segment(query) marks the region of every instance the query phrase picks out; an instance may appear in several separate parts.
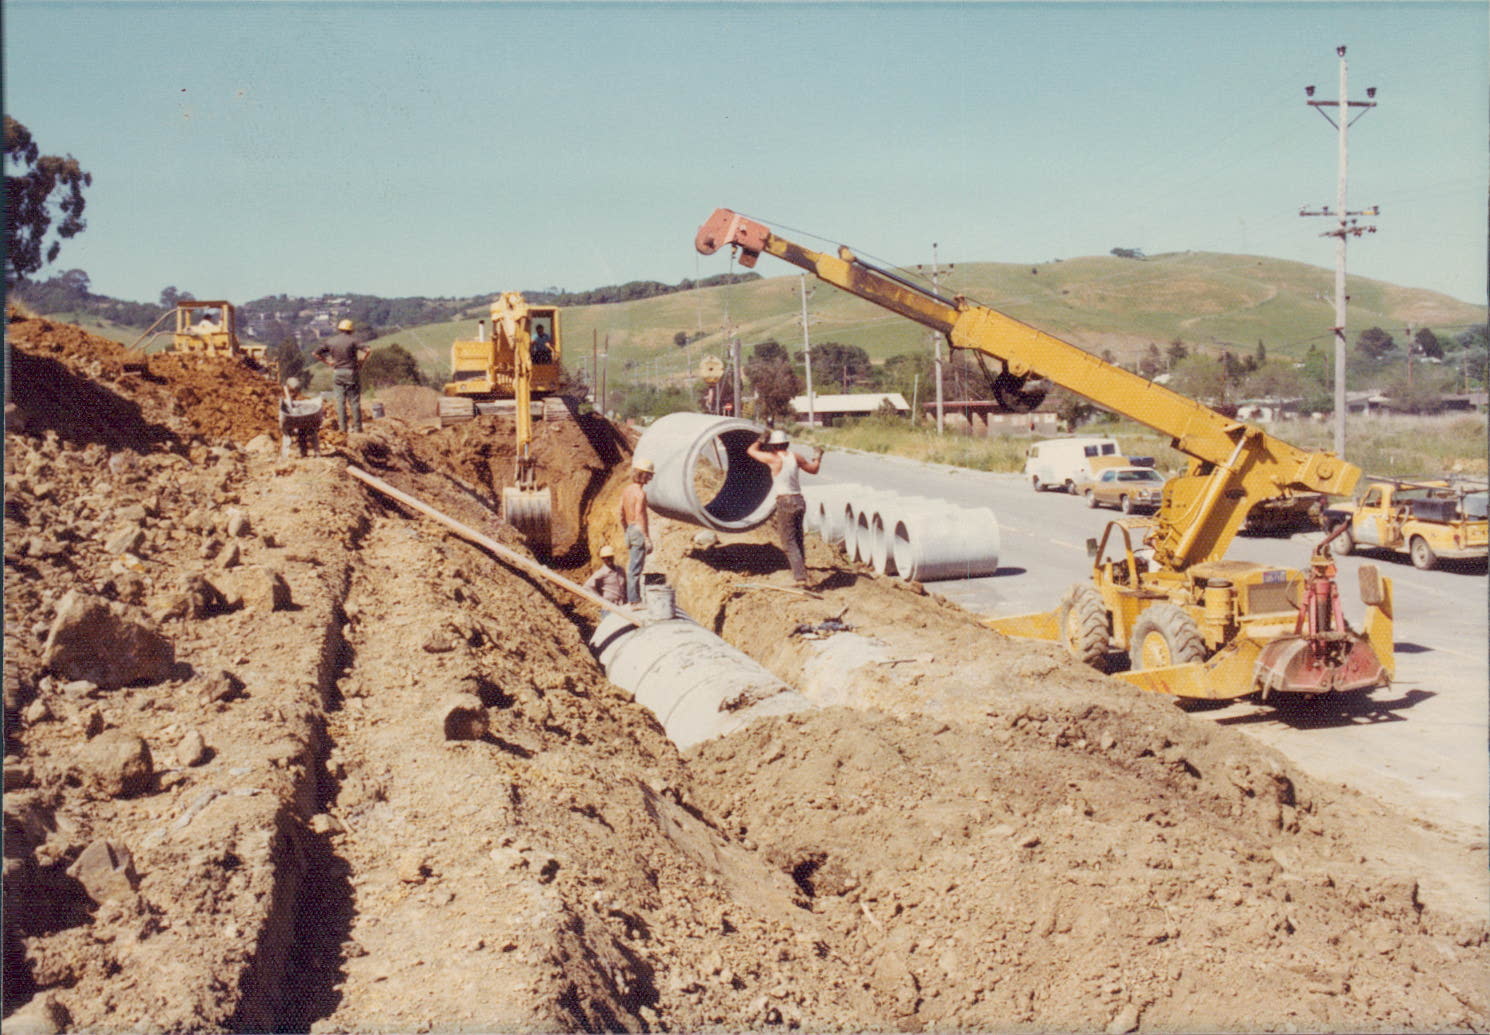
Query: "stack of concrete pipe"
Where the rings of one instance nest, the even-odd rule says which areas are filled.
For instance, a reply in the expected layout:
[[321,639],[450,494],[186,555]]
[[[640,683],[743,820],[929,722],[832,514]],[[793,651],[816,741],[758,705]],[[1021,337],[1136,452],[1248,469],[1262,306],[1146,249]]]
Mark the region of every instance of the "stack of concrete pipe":
[[831,484],[803,488],[814,530],[827,544],[840,545],[851,560],[872,565],[876,572],[921,582],[992,575],[998,568],[1001,539],[996,515],[988,508],[966,508],[942,501],[849,484]]

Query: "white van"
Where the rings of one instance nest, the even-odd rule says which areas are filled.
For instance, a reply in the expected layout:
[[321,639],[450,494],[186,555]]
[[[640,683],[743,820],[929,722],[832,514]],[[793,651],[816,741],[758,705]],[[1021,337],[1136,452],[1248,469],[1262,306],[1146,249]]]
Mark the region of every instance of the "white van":
[[1074,494],[1078,485],[1094,477],[1093,460],[1102,457],[1115,457],[1120,454],[1117,440],[1107,437],[1070,437],[1046,440],[1032,445],[1028,451],[1024,474],[1031,482],[1035,491],[1057,487]]

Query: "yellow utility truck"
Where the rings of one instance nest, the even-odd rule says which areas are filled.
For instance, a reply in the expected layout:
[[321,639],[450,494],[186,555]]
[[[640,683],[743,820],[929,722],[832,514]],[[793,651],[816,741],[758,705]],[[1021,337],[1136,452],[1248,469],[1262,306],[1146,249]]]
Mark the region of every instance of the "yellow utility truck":
[[523,534],[536,551],[546,554],[551,546],[552,504],[550,489],[538,484],[536,458],[532,455],[534,405],[542,418],[568,417],[571,411],[558,393],[563,381],[559,308],[529,304],[520,292],[504,292],[490,306],[490,328],[481,322],[476,339],[454,341],[451,351],[452,380],[444,386],[439,412],[441,425],[472,419],[478,414],[513,413],[516,426],[516,469],[513,485],[502,490],[503,519]]
[[1326,529],[1345,526],[1331,543],[1336,553],[1346,556],[1358,548],[1380,548],[1409,556],[1415,568],[1433,569],[1441,559],[1486,559],[1487,552],[1487,503],[1490,493],[1484,484],[1457,484],[1446,481],[1415,482],[1394,480],[1373,480],[1358,500],[1325,508],[1321,519]]
[[1343,615],[1329,551],[1316,548],[1305,571],[1224,558],[1253,504],[1291,491],[1349,495],[1361,472],[1329,452],[1304,451],[986,306],[957,295],[947,297],[897,273],[868,264],[844,246],[834,256],[811,251],[728,209],[718,209],[697,232],[695,246],[704,255],[731,246],[747,268],[764,252],[794,264],[824,281],[940,332],[952,346],[999,362],[1000,370],[989,378],[995,396],[1007,409],[1028,409],[1039,397],[1031,382],[1053,383],[1170,436],[1172,447],[1190,457],[1186,472],[1166,480],[1157,513],[1151,518],[1120,517],[1111,522],[1101,540],[1088,543],[1095,562],[1091,580],[1074,585],[1053,611],[988,621],[1004,633],[1059,640],[1077,657],[1094,662],[1112,648],[1127,650],[1132,668],[1120,677],[1145,689],[1187,700],[1358,692],[1389,684],[1393,669],[1391,584],[1371,565],[1363,566],[1360,582],[1366,613],[1363,632],[1350,628]]

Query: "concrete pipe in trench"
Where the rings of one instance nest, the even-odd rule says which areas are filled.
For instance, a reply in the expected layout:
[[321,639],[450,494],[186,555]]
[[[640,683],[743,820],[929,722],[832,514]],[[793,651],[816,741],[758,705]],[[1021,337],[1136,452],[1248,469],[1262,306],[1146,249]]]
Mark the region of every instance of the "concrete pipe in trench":
[[997,517],[989,508],[964,508],[939,504],[907,508],[890,527],[889,543],[896,570],[905,579],[921,582],[993,575],[998,569],[1001,540]]
[[605,615],[589,641],[611,681],[634,695],[637,702],[652,711],[670,739],[681,751],[708,739],[732,733],[756,719],[810,709],[811,703],[748,656],[686,617],[652,622],[639,627],[613,613]]
[[[746,448],[758,437],[763,426],[743,419],[691,413],[672,413],[657,420],[639,438],[633,460],[650,459],[655,465],[655,474],[647,489],[649,507],[661,515],[722,532],[743,532],[764,523],[773,511],[770,469],[747,455]],[[712,465],[719,469],[718,489],[711,490],[700,476]]]

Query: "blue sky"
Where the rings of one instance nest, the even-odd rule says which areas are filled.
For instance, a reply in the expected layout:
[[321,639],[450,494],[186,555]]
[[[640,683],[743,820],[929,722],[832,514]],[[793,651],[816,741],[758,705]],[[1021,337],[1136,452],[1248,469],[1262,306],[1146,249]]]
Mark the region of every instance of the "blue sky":
[[677,280],[728,271],[728,259],[694,254],[694,230],[719,205],[780,225],[805,243],[840,241],[896,264],[942,261],[1036,262],[1134,247],[1152,254],[1191,249],[1277,256],[1334,268],[1327,221],[1297,214],[1336,201],[1337,132],[1304,102],[1307,83],[1325,100],[1338,96],[1337,44],[1348,46],[1351,100],[1376,86],[1378,105],[1350,128],[1350,209],[1381,205],[1377,233],[1349,244],[1349,272],[1485,302],[1490,6],[1482,2],[1258,3],[359,3],[4,0],[4,110],[31,129],[44,153],[73,153],[92,174],[84,234],[65,244],[52,272],[82,267],[99,293],[153,302],[164,286],[240,301],[280,292],[455,296],[555,286],[576,290],[635,279]]

